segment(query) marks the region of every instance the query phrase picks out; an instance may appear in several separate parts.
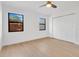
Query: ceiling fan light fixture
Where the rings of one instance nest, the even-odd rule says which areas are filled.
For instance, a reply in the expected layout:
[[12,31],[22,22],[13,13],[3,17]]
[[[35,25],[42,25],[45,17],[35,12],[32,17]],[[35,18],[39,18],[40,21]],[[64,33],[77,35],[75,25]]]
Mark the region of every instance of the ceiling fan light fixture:
[[53,6],[51,4],[47,4],[47,5],[45,6],[49,8]]

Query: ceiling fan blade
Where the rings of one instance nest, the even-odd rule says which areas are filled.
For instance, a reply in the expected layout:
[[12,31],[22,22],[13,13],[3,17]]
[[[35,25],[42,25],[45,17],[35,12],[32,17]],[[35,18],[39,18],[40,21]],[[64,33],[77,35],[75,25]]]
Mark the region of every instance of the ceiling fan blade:
[[57,8],[57,6],[53,4],[51,4],[53,8]]
[[40,7],[46,6],[46,4],[42,5]]

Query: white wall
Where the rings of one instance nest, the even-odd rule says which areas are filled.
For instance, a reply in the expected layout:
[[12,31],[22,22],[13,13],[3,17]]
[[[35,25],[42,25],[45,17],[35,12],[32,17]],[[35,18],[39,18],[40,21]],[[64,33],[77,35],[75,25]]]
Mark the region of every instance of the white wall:
[[[71,15],[66,16],[68,15],[64,16],[62,14],[62,17],[52,17],[52,25],[51,26],[52,28],[51,33],[52,31],[51,37],[57,38],[58,39],[72,42],[76,44],[79,44],[79,25],[78,27],[79,23],[79,11],[75,10],[74,12],[76,13]],[[71,11],[71,13],[72,13],[72,12]],[[65,13],[64,12],[64,14],[65,14]],[[60,16],[61,16],[61,15],[60,14]]]
[[53,35],[52,31],[53,33],[53,22],[52,24],[53,20],[51,15],[49,18],[49,37],[52,37]]
[[70,15],[68,16],[61,17],[59,18],[53,19],[53,37],[54,37],[68,41],[74,42],[75,40],[75,21],[74,23],[75,19],[74,15]]
[[76,37],[76,43],[79,44],[79,8],[76,16],[75,15],[75,19],[76,27],[75,25],[76,29],[75,28],[76,36],[75,34]]
[[0,1],[0,48],[1,50],[1,46],[2,34],[2,5]]
[[[11,7],[6,5],[3,5],[3,37],[2,44],[4,45],[8,45],[21,42],[27,41],[40,38],[47,37],[48,35],[48,19],[47,16],[36,13],[35,13],[31,11],[27,10],[29,8],[20,9],[22,8],[18,9],[20,8]],[[25,15],[24,16],[24,31],[22,32],[8,32],[8,12],[16,13],[21,14]],[[41,17],[43,17],[47,18],[46,22],[47,20],[47,29],[44,31],[39,31],[39,18]]]

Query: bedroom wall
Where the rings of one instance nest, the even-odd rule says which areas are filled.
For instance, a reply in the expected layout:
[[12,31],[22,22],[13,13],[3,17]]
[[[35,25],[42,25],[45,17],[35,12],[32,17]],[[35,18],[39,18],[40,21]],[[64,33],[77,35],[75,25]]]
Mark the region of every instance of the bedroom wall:
[[[69,15],[63,16],[63,14],[65,15],[67,13],[60,14],[61,15],[58,15],[63,17],[58,17],[58,16],[54,17],[52,16],[50,20],[52,19],[52,25],[51,26],[52,28],[50,36],[58,39],[67,41],[72,42],[76,44],[79,44],[79,25],[78,27],[79,23],[79,9],[75,9],[77,10],[74,10],[74,14],[70,15]],[[69,12],[68,14],[71,14],[73,12]],[[50,22],[50,21],[49,20],[49,22]],[[49,27],[49,29],[50,29],[50,28]]]
[[75,32],[76,34],[75,29],[75,15],[71,15],[67,16],[64,16],[59,18],[53,19],[53,37],[67,41],[74,42],[75,40]]
[[77,14],[75,18],[76,27],[75,25],[76,29],[75,28],[76,36],[75,34],[76,37],[76,43],[79,44],[79,8],[77,11]]
[[[18,8],[14,7],[12,7],[5,5],[3,5],[4,9],[3,7],[3,37],[2,44],[4,45],[8,45],[17,43],[21,42],[28,41],[40,38],[47,37],[48,35],[48,17],[44,15],[36,13],[31,11],[27,8],[22,8],[24,9],[20,8],[16,7]],[[24,16],[24,31],[22,32],[8,32],[8,12],[16,13],[21,14],[25,15]],[[39,19],[40,17],[45,17],[47,19],[46,22],[47,20],[46,25],[46,30],[44,31],[39,31]]]
[[1,43],[2,41],[2,5],[0,1],[0,50],[2,45]]

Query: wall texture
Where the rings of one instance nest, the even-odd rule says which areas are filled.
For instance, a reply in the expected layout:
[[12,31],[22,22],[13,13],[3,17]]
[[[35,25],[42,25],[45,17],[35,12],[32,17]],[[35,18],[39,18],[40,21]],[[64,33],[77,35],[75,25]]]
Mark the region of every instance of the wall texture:
[[74,23],[75,19],[74,15],[70,15],[68,16],[61,17],[59,18],[53,19],[53,37],[54,37],[68,41],[74,42],[75,40],[75,21]]
[[[75,14],[63,16],[62,14],[62,17],[52,17],[52,25],[51,26],[52,28],[51,33],[52,31],[51,37],[57,38],[63,40],[75,43],[75,44],[79,44],[79,25],[78,27],[79,23],[79,13],[78,9],[73,11],[75,12]],[[71,11],[71,13],[72,13],[72,12]],[[65,13],[64,12],[64,14],[65,14]],[[60,14],[60,16],[61,16],[61,15]],[[51,19],[50,18],[50,20],[51,20]],[[49,27],[49,29],[50,29],[50,28]]]
[[[36,13],[35,13],[31,11],[27,10],[27,8],[21,9],[13,7],[7,6],[8,5],[3,5],[4,9],[3,7],[3,37],[2,44],[4,45],[8,45],[17,43],[31,40],[40,38],[45,37],[49,36],[48,35],[48,17],[47,16]],[[8,32],[8,12],[16,13],[21,14],[25,15],[24,16],[24,31],[22,32]],[[39,18],[41,17],[45,17],[47,20],[46,19],[47,23],[46,24],[47,26],[45,31],[39,31]]]
[[76,26],[75,30],[76,34],[75,35],[76,39],[76,43],[79,44],[79,8],[76,16],[75,14],[75,28]]
[[2,5],[0,1],[0,48],[1,50],[1,46],[2,36]]

